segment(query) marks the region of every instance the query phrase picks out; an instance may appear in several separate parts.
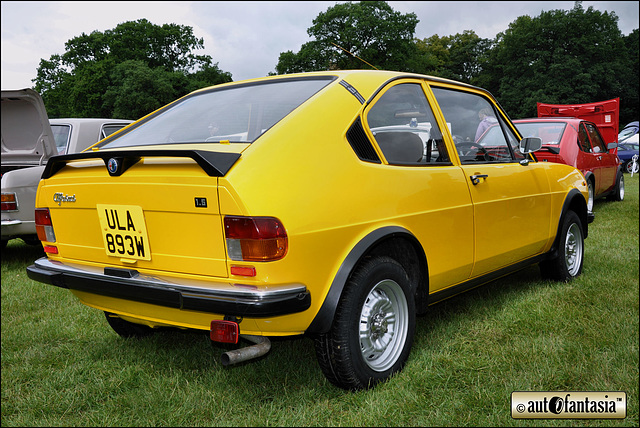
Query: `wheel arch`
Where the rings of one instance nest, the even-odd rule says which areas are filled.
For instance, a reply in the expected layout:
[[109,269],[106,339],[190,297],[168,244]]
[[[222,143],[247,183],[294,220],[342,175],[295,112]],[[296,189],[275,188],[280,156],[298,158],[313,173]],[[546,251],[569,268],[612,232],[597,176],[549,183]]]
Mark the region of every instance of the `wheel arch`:
[[585,240],[588,235],[588,219],[587,204],[582,193],[576,188],[570,190],[565,199],[560,217],[558,221],[556,235],[552,248],[552,253],[557,252],[563,223],[565,217],[569,211],[574,211],[578,216],[582,224],[582,227]]
[[417,238],[410,232],[402,227],[394,226],[388,226],[372,231],[355,245],[344,260],[333,279],[329,290],[320,309],[306,331],[312,334],[322,334],[330,330],[338,303],[345,287],[353,271],[361,262],[367,258],[383,255],[389,256],[401,264],[407,273],[413,288],[417,312],[421,313],[426,309],[428,298],[428,268],[426,256]]

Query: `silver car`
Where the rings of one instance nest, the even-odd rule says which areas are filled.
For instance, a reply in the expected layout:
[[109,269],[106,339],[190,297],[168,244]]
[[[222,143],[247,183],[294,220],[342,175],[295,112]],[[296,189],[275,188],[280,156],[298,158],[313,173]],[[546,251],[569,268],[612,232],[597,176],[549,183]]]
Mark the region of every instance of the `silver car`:
[[10,91],[2,91],[2,178],[1,182],[2,192],[1,209],[2,249],[12,238],[20,238],[29,244],[40,245],[36,232],[34,217],[35,201],[37,186],[47,161],[51,156],[75,153],[83,150],[131,123],[131,120],[91,118],[48,119],[40,94],[30,89]]

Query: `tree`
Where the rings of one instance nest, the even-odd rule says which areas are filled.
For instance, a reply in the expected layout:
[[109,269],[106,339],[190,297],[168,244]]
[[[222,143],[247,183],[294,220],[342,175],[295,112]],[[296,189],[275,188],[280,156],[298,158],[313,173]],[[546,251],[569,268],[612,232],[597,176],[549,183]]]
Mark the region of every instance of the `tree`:
[[195,37],[191,27],[174,24],[155,25],[144,19],[122,23],[113,29],[102,32],[95,31],[88,35],[84,33],[68,41],[65,45],[66,52],[61,55],[55,54],[48,60],[41,60],[35,81],[35,89],[40,92],[50,117],[114,117],[136,119],[169,102],[195,89],[205,86],[231,81],[231,74],[221,71],[208,55],[196,55],[192,51],[203,48],[203,40]]
[[330,7],[313,20],[313,24],[306,32],[316,39],[304,44],[298,53],[288,51],[280,54],[276,70],[278,74],[333,69],[368,69],[372,67],[407,71],[407,64],[415,55],[415,44],[412,39],[416,26],[419,21],[414,13],[402,14],[395,11],[384,1],[364,1],[357,3],[347,2]]
[[490,40],[481,38],[469,29],[452,36],[439,37],[437,34],[427,38],[415,41],[418,56],[424,58],[423,65],[424,69],[415,71],[465,82],[472,83],[480,76],[483,70],[483,62],[491,46]]
[[511,23],[506,31],[497,35],[487,70],[490,76],[483,76],[485,82],[514,118],[536,116],[536,102],[565,104],[584,103],[622,97],[628,84],[628,71],[619,59],[619,54],[627,52],[617,22],[617,16],[612,12],[600,12],[590,7],[586,10],[577,1],[570,11],[558,10],[543,12],[537,17],[521,16]]

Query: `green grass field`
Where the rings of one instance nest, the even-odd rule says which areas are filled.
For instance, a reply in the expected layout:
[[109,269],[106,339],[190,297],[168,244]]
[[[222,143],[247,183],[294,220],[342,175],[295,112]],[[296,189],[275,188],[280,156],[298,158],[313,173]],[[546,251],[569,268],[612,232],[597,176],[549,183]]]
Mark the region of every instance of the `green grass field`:
[[[570,283],[543,282],[535,266],[432,307],[428,315],[418,318],[414,348],[404,372],[372,390],[352,393],[335,388],[325,380],[316,362],[311,339],[273,339],[271,353],[259,359],[228,368],[219,363],[223,347],[211,344],[206,333],[167,330],[142,340],[123,340],[111,330],[101,312],[81,305],[68,291],[28,280],[25,268],[43,253],[14,239],[2,253],[1,337],[2,355],[2,426],[542,426],[638,426],[639,342],[639,215],[638,176],[626,177],[626,199],[622,202],[596,201],[596,221],[590,225],[583,275]],[[627,418],[623,420],[517,420],[510,417],[510,396],[513,391],[624,391],[627,395]]]

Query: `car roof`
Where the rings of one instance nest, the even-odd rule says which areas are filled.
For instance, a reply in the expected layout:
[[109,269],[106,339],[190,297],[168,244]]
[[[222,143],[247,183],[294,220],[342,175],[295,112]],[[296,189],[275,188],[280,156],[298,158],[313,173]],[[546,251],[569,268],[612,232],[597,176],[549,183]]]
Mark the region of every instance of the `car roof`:
[[275,75],[221,84],[202,88],[191,93],[207,91],[220,88],[246,84],[273,81],[277,79],[288,79],[318,77],[334,77],[340,80],[346,80],[356,90],[368,95],[371,91],[375,91],[387,82],[402,78],[415,78],[427,80],[433,82],[438,82],[445,83],[461,87],[472,88],[490,94],[488,90],[461,82],[439,77],[428,75],[415,73],[383,70],[341,70],[321,71]]

